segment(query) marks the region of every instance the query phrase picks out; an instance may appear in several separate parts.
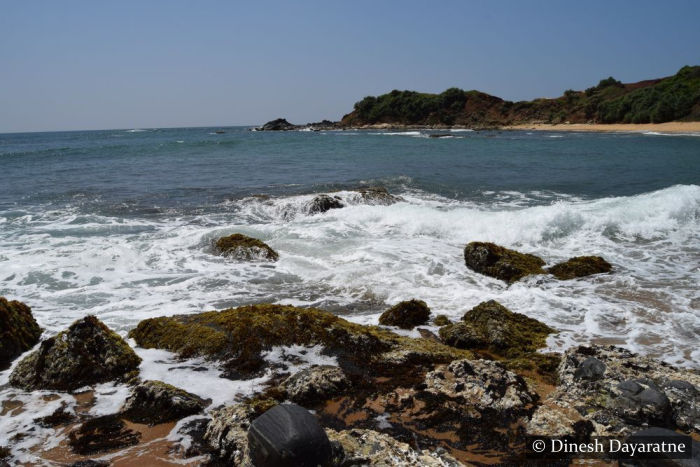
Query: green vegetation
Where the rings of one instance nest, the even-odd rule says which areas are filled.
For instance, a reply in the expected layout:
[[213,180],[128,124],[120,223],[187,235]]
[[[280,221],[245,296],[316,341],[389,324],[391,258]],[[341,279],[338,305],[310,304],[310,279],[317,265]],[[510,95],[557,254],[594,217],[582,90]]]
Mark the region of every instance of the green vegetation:
[[440,94],[434,94],[395,90],[379,96],[368,96],[355,104],[353,112],[343,117],[341,124],[348,126],[358,126],[384,123],[402,125],[418,125],[441,126],[464,125],[476,127],[525,123],[580,123],[591,122],[614,123],[657,123],[680,119],[691,120],[700,120],[700,66],[685,66],[675,76],[629,84],[624,84],[612,77],[600,80],[599,84],[584,91],[566,90],[563,96],[553,99],[536,99],[532,101],[511,102],[477,91],[467,91],[457,88],[450,88]]
[[[635,90],[624,95],[601,103],[598,107],[598,119],[604,123],[622,122],[627,123],[659,123],[686,118],[697,119],[699,115],[697,107],[700,100],[700,66],[691,67],[685,66],[674,76],[664,79],[653,85]],[[696,111],[692,112],[695,106]]]

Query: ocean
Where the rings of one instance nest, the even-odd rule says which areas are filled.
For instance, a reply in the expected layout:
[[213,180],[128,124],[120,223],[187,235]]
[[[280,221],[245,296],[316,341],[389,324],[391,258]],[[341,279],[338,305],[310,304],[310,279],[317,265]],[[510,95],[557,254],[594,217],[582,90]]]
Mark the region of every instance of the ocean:
[[[434,313],[457,319],[481,301],[495,299],[514,311],[536,318],[561,331],[547,341],[551,351],[593,342],[617,345],[682,366],[700,368],[700,136],[630,133],[567,133],[512,131],[452,131],[447,138],[428,138],[429,131],[254,132],[235,126],[218,135],[219,128],[142,129],[0,135],[0,295],[27,303],[48,336],[90,313],[124,335],[142,319],[268,302],[321,307],[360,323],[377,323],[378,315],[392,304],[415,297],[426,301]],[[510,286],[466,269],[462,249],[469,241],[489,241],[541,256],[550,265],[577,255],[601,255],[614,265],[614,273],[569,281],[535,275]],[[281,254],[277,263],[239,263],[213,254],[212,242],[235,231],[262,239]],[[363,204],[352,190],[369,186],[383,186],[404,200],[391,206]],[[309,216],[305,207],[315,194],[334,192],[343,199],[347,207]]]

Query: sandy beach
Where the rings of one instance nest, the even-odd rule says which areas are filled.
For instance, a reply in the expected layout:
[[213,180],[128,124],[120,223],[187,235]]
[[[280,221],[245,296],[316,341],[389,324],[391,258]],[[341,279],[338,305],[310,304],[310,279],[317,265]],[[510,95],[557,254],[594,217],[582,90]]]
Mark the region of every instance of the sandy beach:
[[514,130],[560,131],[579,131],[602,132],[648,132],[671,133],[696,133],[700,134],[700,122],[667,122],[658,124],[526,124],[503,127],[503,129]]

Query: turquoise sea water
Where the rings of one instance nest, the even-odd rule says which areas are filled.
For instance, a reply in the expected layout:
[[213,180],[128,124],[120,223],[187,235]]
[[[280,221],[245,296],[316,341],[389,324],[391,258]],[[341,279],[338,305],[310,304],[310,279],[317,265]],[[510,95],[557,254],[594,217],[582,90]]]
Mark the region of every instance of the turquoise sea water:
[[[428,132],[355,131],[262,133],[234,127],[216,135],[217,128],[184,128],[0,135],[0,294],[29,303],[43,327],[56,332],[87,313],[95,314],[123,333],[145,317],[193,312],[264,301],[321,306],[360,322],[376,323],[379,313],[395,302],[414,297],[424,299],[434,311],[456,318],[481,301],[495,298],[514,310],[539,319],[562,331],[548,342],[553,350],[584,342],[609,342],[687,366],[698,366],[700,325],[700,228],[700,137],[691,135],[559,133],[512,131],[452,131],[449,138],[428,138]],[[461,256],[464,244],[474,240],[492,241],[541,256],[550,264],[578,255],[600,254],[614,264],[615,274],[564,282],[536,276],[511,286],[466,270]],[[259,237],[281,253],[278,263],[239,264],[212,254],[211,241],[236,231]],[[405,200],[392,206],[365,205],[351,189],[380,184]],[[305,208],[315,193],[337,191],[347,207],[311,216]]]

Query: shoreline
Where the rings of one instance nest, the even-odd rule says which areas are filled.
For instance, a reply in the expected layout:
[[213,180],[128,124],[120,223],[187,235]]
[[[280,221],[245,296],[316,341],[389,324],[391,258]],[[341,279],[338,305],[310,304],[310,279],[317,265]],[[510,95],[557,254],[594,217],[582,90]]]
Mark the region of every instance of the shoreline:
[[508,125],[497,125],[475,126],[471,127],[459,125],[448,126],[444,125],[423,125],[392,123],[382,123],[354,126],[345,126],[338,122],[310,123],[303,125],[293,125],[285,121],[286,126],[268,127],[273,121],[259,127],[252,127],[251,131],[319,131],[348,130],[352,131],[365,130],[412,131],[441,131],[462,130],[485,131],[540,131],[585,132],[598,132],[605,133],[610,132],[643,133],[650,132],[664,134],[677,134],[700,135],[700,121],[683,122],[679,121],[660,123],[633,124],[617,123],[606,124],[596,123],[561,123],[557,124],[541,123],[524,123]]
[[666,123],[644,124],[594,124],[590,123],[560,124],[547,124],[541,123],[512,125],[501,127],[502,130],[523,130],[546,131],[564,131],[587,132],[654,132],[675,134],[696,133],[700,136],[700,122],[664,122]]

